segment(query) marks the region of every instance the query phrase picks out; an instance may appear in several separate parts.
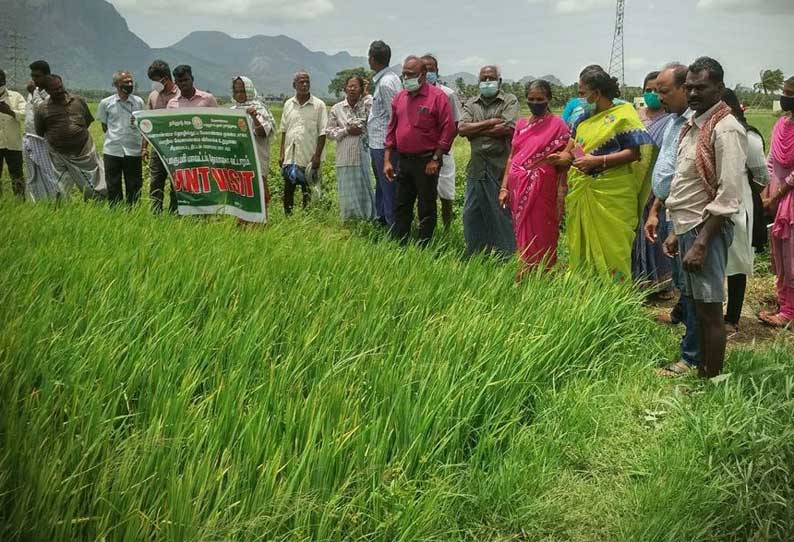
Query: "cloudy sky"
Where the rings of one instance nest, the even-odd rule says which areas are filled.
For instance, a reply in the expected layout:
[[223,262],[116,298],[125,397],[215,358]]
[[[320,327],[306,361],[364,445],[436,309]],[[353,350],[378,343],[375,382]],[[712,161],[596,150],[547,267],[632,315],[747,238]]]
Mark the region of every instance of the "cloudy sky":
[[[477,70],[483,63],[501,64],[506,79],[553,74],[566,82],[574,82],[581,67],[593,63],[608,65],[614,26],[615,0],[401,0],[391,1],[363,0],[110,0],[126,18],[131,29],[153,47],[169,46],[194,30],[219,30],[235,36],[284,34],[299,40],[312,50],[331,52],[345,50],[364,57],[370,41],[381,38],[392,46],[394,58],[431,51],[439,57],[442,73]],[[625,42],[627,83],[640,85],[644,74],[673,59],[688,62],[700,55],[712,55],[724,64],[728,85],[757,82],[760,69],[780,68],[788,75],[794,75],[792,37],[794,33],[794,0],[627,0]]]

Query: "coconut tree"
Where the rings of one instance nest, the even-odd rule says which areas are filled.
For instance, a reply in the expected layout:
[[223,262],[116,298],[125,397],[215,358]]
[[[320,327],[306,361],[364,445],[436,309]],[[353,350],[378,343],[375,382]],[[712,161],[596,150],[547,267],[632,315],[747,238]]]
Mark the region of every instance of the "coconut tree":
[[780,69],[772,70],[768,69],[760,72],[760,81],[754,85],[755,89],[766,94],[773,94],[778,92],[782,89],[784,80],[784,74]]

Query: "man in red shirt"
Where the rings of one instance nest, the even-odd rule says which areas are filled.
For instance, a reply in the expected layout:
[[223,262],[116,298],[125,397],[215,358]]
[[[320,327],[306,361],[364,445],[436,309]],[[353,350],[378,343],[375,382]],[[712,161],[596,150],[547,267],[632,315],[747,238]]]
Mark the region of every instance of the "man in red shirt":
[[[413,219],[413,203],[418,200],[419,230],[419,243],[425,246],[432,237],[437,220],[437,187],[439,171],[442,164],[443,155],[450,151],[456,132],[455,123],[447,96],[442,90],[426,82],[426,68],[424,62],[416,56],[408,56],[403,65],[403,90],[396,95],[392,103],[392,115],[387,130],[385,145],[384,174],[392,182],[397,181],[395,213],[395,222],[392,228],[392,235],[403,242],[407,241]],[[399,170],[395,172],[390,159],[394,150],[400,154]]]

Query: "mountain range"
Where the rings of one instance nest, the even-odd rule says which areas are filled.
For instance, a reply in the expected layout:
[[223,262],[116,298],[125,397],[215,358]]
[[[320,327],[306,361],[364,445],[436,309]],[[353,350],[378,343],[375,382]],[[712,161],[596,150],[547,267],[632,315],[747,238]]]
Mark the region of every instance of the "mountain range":
[[[298,41],[286,36],[255,36],[248,38],[235,38],[221,32],[209,31],[195,31],[168,48],[152,48],[130,30],[124,17],[106,0],[11,0],[0,22],[0,36],[15,33],[21,37],[16,68],[18,79],[26,78],[28,63],[35,59],[47,59],[55,73],[61,75],[68,87],[87,89],[110,89],[112,72],[123,69],[132,71],[141,89],[149,88],[145,70],[153,60],[160,58],[168,62],[172,68],[179,64],[188,64],[192,66],[197,86],[221,95],[230,95],[231,78],[243,73],[252,79],[261,92],[272,94],[291,94],[293,74],[301,69],[311,73],[314,92],[322,97],[328,94],[327,86],[338,71],[367,65],[367,59],[342,52],[333,55],[310,50]],[[459,76],[468,84],[476,83],[477,76],[462,72],[442,78],[452,85]],[[6,72],[12,71],[11,48],[6,51]]]

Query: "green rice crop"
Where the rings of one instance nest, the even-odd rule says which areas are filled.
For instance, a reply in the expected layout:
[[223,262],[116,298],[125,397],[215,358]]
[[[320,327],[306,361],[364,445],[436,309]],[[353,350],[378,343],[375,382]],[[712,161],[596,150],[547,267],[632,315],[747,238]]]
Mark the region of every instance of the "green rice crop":
[[[794,349],[789,339],[730,352],[726,375],[713,382],[659,380],[651,368],[676,354],[676,336],[654,325],[632,289],[561,271],[514,284],[515,263],[501,265],[484,257],[463,261],[459,220],[427,250],[398,247],[369,225],[339,224],[333,203],[333,145],[324,166],[328,196],[310,211],[285,220],[275,198],[268,226],[241,228],[228,219],[200,220],[150,216],[145,205],[130,211],[76,201],[61,207],[16,204],[6,191],[0,205],[0,405],[0,540],[43,541],[441,541],[788,540],[794,529],[794,378]],[[469,146],[460,140],[455,146],[460,196]],[[275,151],[270,167],[272,188],[279,189]]]
[[728,362],[736,374],[712,385],[689,381],[674,386],[656,378],[649,368],[676,350],[668,334],[655,329],[632,289],[562,272],[513,283],[513,268],[485,259],[461,261],[457,251],[440,243],[426,251],[400,248],[369,229],[332,227],[334,213],[318,211],[258,228],[238,228],[232,222],[153,217],[143,208],[129,212],[81,202],[58,208],[17,204],[5,200],[0,220],[0,292],[0,402],[0,537],[4,540],[136,541],[141,540],[717,540],[778,539],[792,528],[792,355],[784,342],[762,352],[736,352]]

